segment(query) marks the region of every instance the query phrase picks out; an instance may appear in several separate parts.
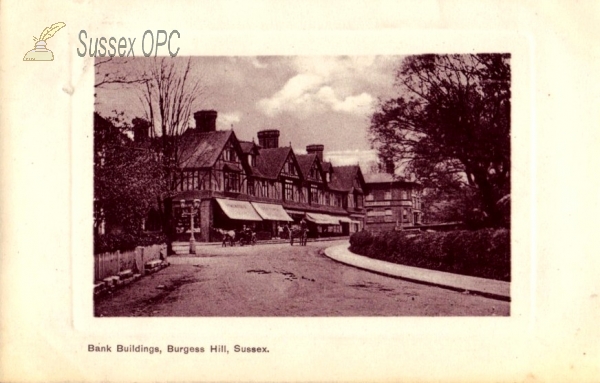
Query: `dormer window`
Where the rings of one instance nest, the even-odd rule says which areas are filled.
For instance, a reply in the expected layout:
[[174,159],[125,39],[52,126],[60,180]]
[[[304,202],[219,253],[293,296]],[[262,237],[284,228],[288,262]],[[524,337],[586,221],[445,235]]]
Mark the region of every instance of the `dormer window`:
[[251,153],[249,154],[248,155],[248,162],[250,166],[255,167],[256,165],[256,157]]
[[238,162],[238,157],[237,157],[235,149],[234,150],[233,146],[230,145],[226,147],[223,153],[223,159],[228,162]]
[[296,170],[294,164],[293,158],[292,157],[288,157],[285,168],[287,174],[294,175],[296,174]]

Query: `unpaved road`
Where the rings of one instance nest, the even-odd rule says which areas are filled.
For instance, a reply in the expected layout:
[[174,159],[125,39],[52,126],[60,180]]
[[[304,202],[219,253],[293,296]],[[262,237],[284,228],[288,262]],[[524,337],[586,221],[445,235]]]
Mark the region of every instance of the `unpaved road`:
[[95,316],[222,316],[226,317],[252,316],[509,316],[509,302],[501,301],[379,275],[338,263],[320,254],[319,250],[343,242],[314,242],[305,247],[282,245],[262,245],[228,248],[210,246],[198,247],[198,253],[196,257],[180,256],[170,257],[171,266],[98,300],[95,304]]

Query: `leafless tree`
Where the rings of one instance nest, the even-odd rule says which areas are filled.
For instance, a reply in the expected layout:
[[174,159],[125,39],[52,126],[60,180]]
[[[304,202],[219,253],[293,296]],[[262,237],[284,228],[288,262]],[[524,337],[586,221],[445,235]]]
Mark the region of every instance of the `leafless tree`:
[[160,132],[161,140],[161,151],[167,168],[177,167],[181,162],[179,146],[179,138],[188,126],[192,111],[197,105],[205,91],[200,79],[193,76],[191,72],[192,67],[190,58],[183,64],[179,59],[167,58],[155,58],[149,67],[146,80],[143,85],[140,100],[143,104],[146,116],[152,128],[151,135]]
[[94,63],[95,75],[95,82],[94,87],[97,88],[112,84],[129,85],[142,85],[148,81],[148,77],[145,72],[139,73],[132,73],[119,71],[118,68],[115,68],[116,64],[121,67],[129,62],[127,60],[116,62],[113,57],[108,57],[104,58],[96,58]]

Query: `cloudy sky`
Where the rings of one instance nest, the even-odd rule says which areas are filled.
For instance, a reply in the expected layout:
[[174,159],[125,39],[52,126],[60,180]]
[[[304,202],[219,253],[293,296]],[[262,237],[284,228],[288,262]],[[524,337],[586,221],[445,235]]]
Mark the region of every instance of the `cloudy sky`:
[[[325,156],[337,164],[351,164],[359,162],[363,165],[374,160],[375,156],[369,145],[367,130],[371,116],[379,100],[394,96],[394,74],[402,59],[398,56],[261,56],[257,57],[192,57],[192,77],[200,79],[204,89],[194,110],[213,109],[218,111],[218,129],[233,129],[240,140],[250,140],[256,137],[256,132],[265,129],[280,129],[280,146],[291,144],[296,151],[301,152],[309,144],[325,144]],[[96,89],[96,109],[101,115],[110,116],[112,110],[123,111],[127,119],[144,115],[142,104],[139,98],[141,92],[134,87],[124,87],[120,85],[112,85]],[[102,71],[129,73],[142,71],[153,59],[137,58],[124,63],[102,65]],[[175,58],[184,64],[187,58]]]

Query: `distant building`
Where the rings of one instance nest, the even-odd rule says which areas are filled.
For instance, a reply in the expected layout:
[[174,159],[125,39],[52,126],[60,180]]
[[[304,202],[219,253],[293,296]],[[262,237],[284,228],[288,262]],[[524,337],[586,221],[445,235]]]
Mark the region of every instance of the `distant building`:
[[393,174],[393,168],[391,172],[365,175],[365,180],[368,192],[365,196],[366,220],[366,228],[369,230],[392,230],[415,226],[421,224],[422,219],[421,190],[421,185],[415,182],[409,182]]
[[367,185],[358,166],[335,167],[323,160],[323,145],[308,145],[307,154],[297,155],[292,148],[279,146],[279,131],[274,129],[258,131],[258,143],[239,140],[233,131],[216,131],[217,111],[200,111],[195,113],[196,127],[185,131],[180,138],[180,149],[178,153],[180,166],[174,173],[171,188],[176,194],[165,200],[165,208],[181,240],[189,238],[189,219],[182,214],[181,199],[189,207],[195,199],[200,201],[199,213],[196,217],[196,238],[201,241],[212,241],[221,239],[210,228],[238,229],[245,225],[256,229],[259,239],[270,238],[279,234],[278,227],[305,219],[308,223],[309,236],[345,235],[362,229],[364,224],[364,191]]

